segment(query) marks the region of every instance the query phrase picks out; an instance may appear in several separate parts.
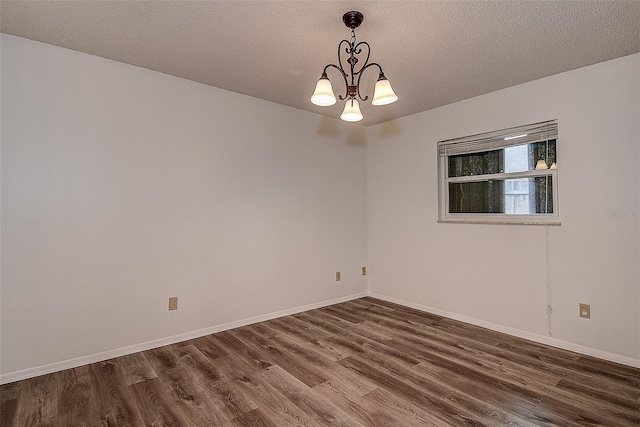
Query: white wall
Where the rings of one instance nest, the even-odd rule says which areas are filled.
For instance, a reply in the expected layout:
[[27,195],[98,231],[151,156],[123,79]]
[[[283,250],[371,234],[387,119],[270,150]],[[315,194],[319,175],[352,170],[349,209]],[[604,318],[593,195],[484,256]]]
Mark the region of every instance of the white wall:
[[[346,297],[366,291],[366,279],[359,274],[366,261],[366,129],[358,126],[135,67],[2,34],[1,89],[1,183],[1,371],[4,382],[92,360],[91,356],[133,351],[152,340],[156,345],[198,330]],[[168,296],[179,296],[179,310],[167,311]],[[335,282],[335,271],[342,271],[342,282]]]
[[[1,43],[1,180],[0,383],[255,320],[357,295],[368,289],[359,267],[369,265],[369,288],[373,294],[535,339],[548,336],[546,247],[552,256],[550,265],[553,343],[632,363],[640,361],[640,219],[606,214],[640,210],[640,54],[536,81],[387,123],[369,129],[119,63],[2,34]],[[546,227],[437,224],[436,141],[555,118],[559,120],[560,227]],[[576,316],[579,301],[592,304],[592,319],[587,321]],[[167,297],[179,295],[179,311],[167,312]],[[342,282],[334,282],[334,271],[342,271]]]
[[[512,333],[636,365],[640,363],[640,219],[637,215],[640,208],[640,53],[499,91],[368,128],[368,204],[369,286],[372,293],[433,311]],[[551,340],[546,316],[547,294],[547,229],[543,226],[438,224],[436,141],[537,122],[551,119],[559,119],[558,161],[561,226],[548,228],[551,314]],[[578,318],[578,303],[591,303],[591,320]],[[632,217],[616,217],[622,212],[631,213]]]

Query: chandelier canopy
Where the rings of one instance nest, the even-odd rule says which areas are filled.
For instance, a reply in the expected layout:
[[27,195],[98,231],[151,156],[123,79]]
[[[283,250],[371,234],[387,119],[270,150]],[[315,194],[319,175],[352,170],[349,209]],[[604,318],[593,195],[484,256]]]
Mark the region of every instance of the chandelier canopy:
[[[359,27],[364,18],[362,13],[355,11],[351,11],[343,14],[343,22],[351,31],[350,40],[343,39],[338,46],[338,64],[330,64],[326,65],[311,98],[312,103],[319,106],[331,106],[337,102],[331,83],[327,75],[327,69],[332,68],[338,70],[344,81],[345,87],[344,95],[339,94],[338,99],[346,101],[343,112],[340,116],[342,120],[352,122],[361,121],[363,117],[360,111],[358,99],[363,102],[369,100],[368,96],[362,97],[360,91],[360,80],[364,71],[371,67],[377,67],[379,71],[378,79],[375,85],[372,104],[378,106],[393,103],[398,99],[379,64],[373,62],[369,64],[370,46],[366,41],[356,42],[355,28]],[[363,63],[358,67],[359,56],[364,57],[363,51],[366,47],[366,56]],[[350,66],[345,70],[342,60],[346,52],[346,63]]]

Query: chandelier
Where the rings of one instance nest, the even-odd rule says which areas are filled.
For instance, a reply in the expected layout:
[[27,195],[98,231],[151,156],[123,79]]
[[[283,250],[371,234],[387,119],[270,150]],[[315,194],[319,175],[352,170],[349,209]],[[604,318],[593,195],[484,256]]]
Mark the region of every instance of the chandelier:
[[[359,27],[364,18],[362,13],[355,11],[351,11],[343,14],[343,23],[352,30],[350,40],[343,39],[338,46],[338,65],[334,64],[326,65],[311,98],[312,103],[319,106],[331,106],[337,102],[333,90],[332,85],[327,75],[327,71],[330,67],[338,70],[344,81],[345,87],[345,95],[338,94],[339,100],[346,100],[345,106],[340,118],[345,121],[355,122],[363,119],[358,100],[367,101],[369,96],[362,97],[360,91],[360,80],[364,71],[371,67],[377,67],[379,71],[378,79],[375,85],[372,105],[378,106],[393,103],[398,99],[384,73],[381,66],[376,63],[369,63],[370,47],[366,41],[356,42],[355,28]],[[358,55],[364,56],[362,48],[366,48],[366,57],[363,63],[358,67]],[[346,52],[346,63],[350,66],[346,71],[341,60]],[[343,43],[345,46],[343,52]]]

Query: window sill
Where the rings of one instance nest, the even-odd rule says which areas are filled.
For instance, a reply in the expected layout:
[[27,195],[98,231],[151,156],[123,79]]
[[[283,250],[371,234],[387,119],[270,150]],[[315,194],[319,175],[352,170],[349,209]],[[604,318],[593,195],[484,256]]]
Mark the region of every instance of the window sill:
[[552,218],[547,217],[545,218],[517,217],[508,216],[510,217],[501,216],[498,218],[470,218],[466,215],[465,218],[452,218],[450,217],[442,219],[438,219],[437,223],[451,223],[474,224],[514,225],[543,225],[560,226],[561,224],[560,219],[556,217]]

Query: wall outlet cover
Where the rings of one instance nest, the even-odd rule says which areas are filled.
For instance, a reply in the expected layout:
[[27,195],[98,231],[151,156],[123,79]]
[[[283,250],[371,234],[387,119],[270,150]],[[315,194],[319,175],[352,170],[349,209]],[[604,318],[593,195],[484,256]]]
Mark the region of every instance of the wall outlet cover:
[[581,318],[591,319],[590,318],[590,305],[588,304],[580,303],[580,310],[579,314]]

